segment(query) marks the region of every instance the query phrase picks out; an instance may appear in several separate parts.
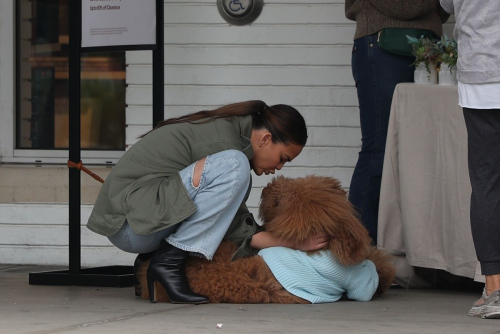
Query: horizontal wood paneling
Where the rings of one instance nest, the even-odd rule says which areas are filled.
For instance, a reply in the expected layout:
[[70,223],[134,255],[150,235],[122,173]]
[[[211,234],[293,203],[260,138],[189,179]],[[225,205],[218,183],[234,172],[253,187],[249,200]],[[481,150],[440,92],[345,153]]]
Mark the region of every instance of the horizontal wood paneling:
[[351,175],[354,169],[350,167],[329,167],[325,168],[319,167],[315,168],[301,167],[286,167],[279,171],[276,171],[276,175],[267,175],[257,176],[253,173],[252,183],[253,187],[258,188],[262,188],[266,186],[268,182],[270,182],[274,176],[282,175],[288,177],[292,178],[303,177],[307,175],[316,175],[321,176],[332,177],[338,179],[341,183],[343,187],[348,187],[350,182]]
[[[277,65],[281,66],[294,65],[346,65],[350,66],[351,61],[352,43],[345,45],[322,45],[316,46],[306,45],[240,45],[236,44],[230,45],[166,45],[164,49],[165,55],[165,64],[172,65],[254,65]],[[126,53],[127,63],[132,65],[147,64],[152,64],[151,51],[134,51]]]
[[[330,127],[308,127],[308,138],[307,147],[359,147],[361,143],[360,140],[361,133],[359,128],[338,127],[334,128]],[[126,142],[131,144],[139,138],[139,136],[149,131],[152,128],[149,126],[129,126],[127,133]]]
[[[27,164],[22,166],[18,165],[0,165],[0,203],[61,203],[68,202],[69,195],[68,178],[69,169],[61,165],[57,166],[49,166],[37,167]],[[101,188],[101,183],[95,180],[86,174],[82,173],[81,180],[81,202],[87,204],[92,204],[94,203]],[[82,159],[86,167],[105,180],[111,169],[111,167],[96,166],[88,165],[85,158]],[[0,215],[0,223],[5,222],[14,221],[20,217],[21,212],[17,212],[11,215],[5,216]],[[39,209],[44,210],[43,204]],[[48,215],[48,221],[50,221],[50,215]]]
[[[68,246],[42,246],[20,245],[8,245],[4,246],[0,245],[0,262],[4,264],[58,265],[64,266],[68,266]],[[136,255],[124,252],[114,247],[81,247],[81,267],[93,267],[113,265],[125,265],[129,266],[133,265]]]
[[[49,204],[41,203],[11,203],[9,204],[0,204],[0,226],[13,225],[38,225],[42,226],[67,225],[69,220],[68,205],[67,203],[53,203]],[[81,205],[81,220],[83,225],[85,225],[89,218],[93,207],[92,205]]]
[[319,168],[324,167],[354,167],[357,160],[357,154],[359,150],[359,147],[331,147],[326,146],[322,147],[305,147],[300,155],[285,166],[292,166],[315,167]]
[[[308,126],[321,127],[359,127],[359,113],[357,107],[300,107],[299,110],[303,115]],[[150,129],[152,122],[152,110],[151,106],[132,106],[127,108],[126,113],[127,122],[129,126],[134,125],[144,125]],[[202,110],[209,110],[214,109],[218,106],[208,106],[165,106],[164,113],[170,117],[176,117]]]
[[[206,65],[167,65],[165,68],[165,85],[212,85],[235,86],[329,86],[347,86],[353,84],[351,66],[276,66]],[[127,83],[130,85],[150,85],[152,82],[152,67],[144,65],[130,65],[127,71]]]
[[[0,204],[0,263],[9,264],[63,265],[68,265],[68,205],[51,203],[12,203],[8,204]],[[106,237],[93,233],[85,227],[92,209],[92,205],[81,205],[81,219],[82,223],[81,234],[81,260],[82,266],[123,265],[132,265],[136,255],[126,253],[113,246]]]
[[[0,225],[2,232],[0,235],[0,245],[27,245],[40,247],[43,246],[68,246],[68,228],[67,224],[47,225],[42,225],[38,224],[32,225]],[[99,235],[89,230],[85,227],[81,227],[81,245],[85,247],[107,246],[112,247],[112,243],[105,237]]]
[[174,25],[166,25],[164,31],[166,44],[188,45],[193,44],[211,45],[209,44],[224,45],[324,45],[352,44],[355,29],[354,25],[272,25],[265,26],[261,25],[237,27],[233,26],[193,25],[184,26]]
[[[181,106],[187,103],[190,105],[220,105],[242,101],[259,99],[266,101],[269,105],[283,103],[289,104],[296,107],[327,106],[357,106],[357,97],[355,87],[300,87],[292,86],[288,87],[278,86],[195,86],[188,85],[184,86],[165,86],[165,105],[177,105]],[[129,105],[149,105],[152,100],[152,86],[144,85],[128,85],[126,92],[126,103]]]
[[[350,24],[354,25],[355,23],[345,18],[344,9],[344,4],[337,4],[327,3],[323,4],[297,3],[293,5],[289,3],[269,3],[266,1],[261,14],[256,21],[252,22],[252,26],[260,25],[295,24],[300,24],[305,25],[313,23],[318,24],[332,24],[333,21],[337,24]],[[209,3],[200,3],[195,6],[189,3],[166,3],[164,7],[164,12],[165,22],[167,25],[174,24],[218,24],[229,25],[224,20],[219,13],[216,5],[216,1]]]

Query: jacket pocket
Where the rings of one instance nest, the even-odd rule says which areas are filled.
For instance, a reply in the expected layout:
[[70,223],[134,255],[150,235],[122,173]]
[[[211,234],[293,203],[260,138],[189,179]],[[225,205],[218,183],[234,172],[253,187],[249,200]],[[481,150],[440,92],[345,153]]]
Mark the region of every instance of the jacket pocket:
[[154,174],[149,174],[140,178],[134,183],[131,186],[128,192],[127,193],[125,200],[125,202],[128,202],[130,195],[134,193],[136,191],[141,188],[142,184],[143,185],[150,180],[151,180],[157,177],[159,177]]

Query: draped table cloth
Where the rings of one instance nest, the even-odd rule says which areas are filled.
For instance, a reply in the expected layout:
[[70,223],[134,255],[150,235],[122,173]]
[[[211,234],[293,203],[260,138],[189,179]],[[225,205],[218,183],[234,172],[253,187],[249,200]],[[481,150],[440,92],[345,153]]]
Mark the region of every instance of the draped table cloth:
[[[467,156],[467,133],[462,108],[458,106],[458,92],[456,86],[420,85],[406,83],[397,85],[392,103],[382,178],[378,225],[378,245],[396,255],[406,257],[406,264],[411,266],[444,270],[455,275],[473,278],[479,281],[485,281],[477,270],[478,264],[472,239],[469,214],[471,189],[468,171]],[[400,272],[399,276],[409,275]],[[398,277],[403,280],[409,277]]]

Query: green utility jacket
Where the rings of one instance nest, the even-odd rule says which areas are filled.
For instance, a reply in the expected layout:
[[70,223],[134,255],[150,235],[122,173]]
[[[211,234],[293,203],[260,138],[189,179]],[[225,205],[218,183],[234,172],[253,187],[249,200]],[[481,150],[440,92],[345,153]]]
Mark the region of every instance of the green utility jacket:
[[[137,142],[127,151],[112,170],[102,187],[86,227],[94,232],[106,236],[111,236],[120,230],[126,219],[135,233],[145,235],[167,228],[184,220],[196,211],[196,206],[190,198],[180,178],[179,171],[207,156],[229,149],[235,149],[244,153],[250,159],[254,156],[250,140],[253,119],[249,115],[213,120],[207,123],[192,124],[188,123],[178,123],[160,127]],[[251,236],[261,229],[243,202],[226,235],[226,239],[236,242],[240,246],[233,259],[253,255],[254,251],[250,246]]]

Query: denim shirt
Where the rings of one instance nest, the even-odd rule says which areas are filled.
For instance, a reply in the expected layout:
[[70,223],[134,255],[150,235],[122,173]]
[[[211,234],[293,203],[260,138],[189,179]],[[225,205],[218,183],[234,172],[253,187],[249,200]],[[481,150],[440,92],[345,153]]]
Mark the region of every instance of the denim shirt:
[[[252,125],[251,115],[222,119],[212,120],[206,123],[180,123],[163,126],[151,132],[131,147],[123,156],[110,173],[102,187],[86,227],[94,232],[106,236],[110,236],[119,231],[126,219],[136,234],[150,234],[179,223],[196,211],[196,207],[184,187],[179,175],[179,171],[208,155],[230,149],[236,149],[241,151],[250,159],[254,156],[250,140]],[[252,216],[243,204],[230,226],[241,224],[243,215]],[[238,241],[249,245],[251,234],[246,235]],[[254,225],[248,232],[255,230],[257,225],[251,216]],[[239,252],[253,252],[250,248]]]

